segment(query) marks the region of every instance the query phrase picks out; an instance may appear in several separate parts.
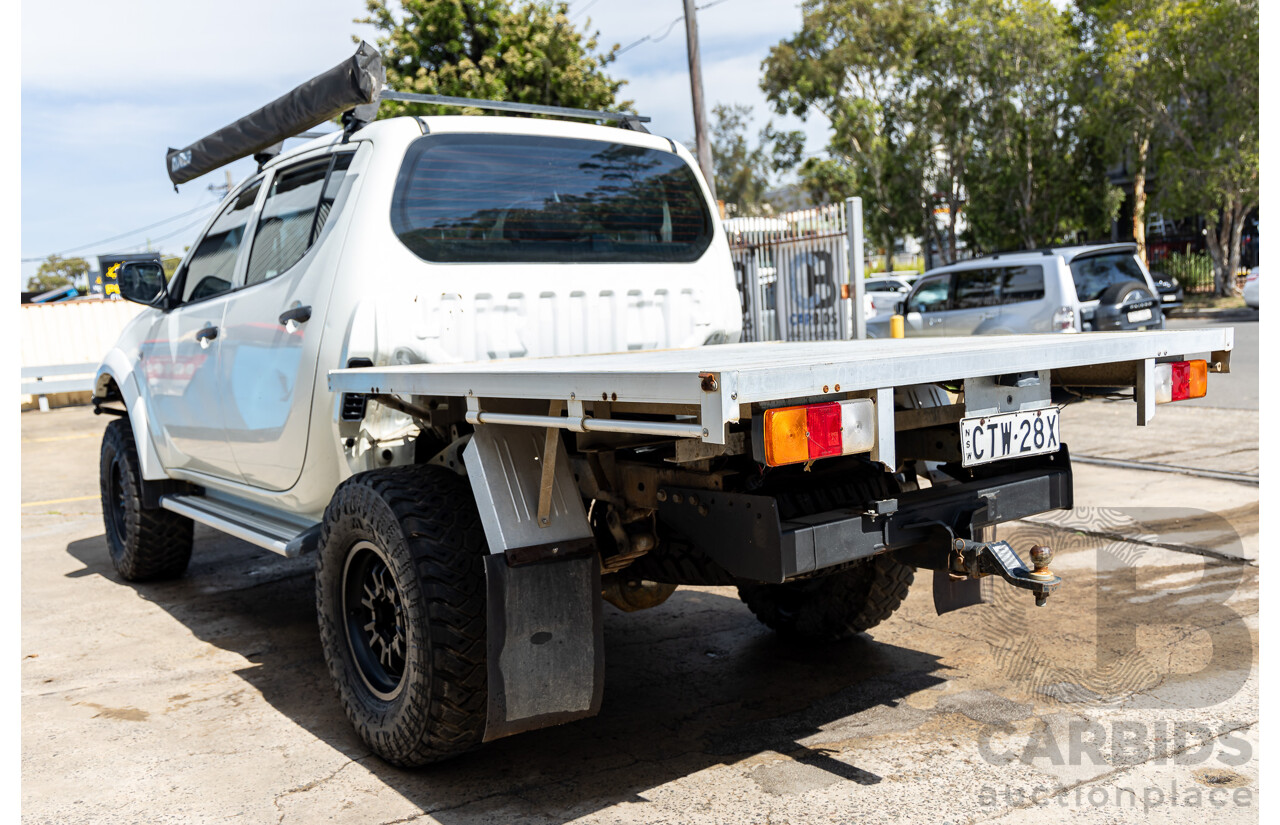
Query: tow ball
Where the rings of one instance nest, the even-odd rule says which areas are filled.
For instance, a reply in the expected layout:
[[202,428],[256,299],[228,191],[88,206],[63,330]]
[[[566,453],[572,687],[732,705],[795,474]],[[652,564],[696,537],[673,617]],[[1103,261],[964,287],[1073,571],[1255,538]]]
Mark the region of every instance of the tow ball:
[[1062,579],[1050,571],[1048,566],[1052,560],[1054,553],[1048,546],[1033,545],[1029,552],[1033,567],[1029,569],[1013,548],[1006,541],[978,542],[956,537],[952,545],[955,555],[951,561],[951,573],[976,578],[995,573],[1014,586],[1032,591],[1037,607],[1044,606],[1049,596],[1058,590],[1062,583]]

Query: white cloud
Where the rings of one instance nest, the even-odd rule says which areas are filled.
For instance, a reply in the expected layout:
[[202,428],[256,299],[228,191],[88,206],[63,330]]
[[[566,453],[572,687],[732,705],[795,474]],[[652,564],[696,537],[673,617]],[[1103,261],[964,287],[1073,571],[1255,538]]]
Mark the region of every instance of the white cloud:
[[350,36],[365,28],[352,22],[365,8],[359,0],[311,0],[287,3],[269,0],[225,0],[215,3],[177,2],[170,0],[63,0],[23,4],[23,91],[119,95],[133,93],[149,94],[245,85],[295,85],[355,52]]
[[[222,0],[216,4],[152,0],[62,0],[56,3],[24,3],[22,11],[22,257],[41,256],[157,221],[213,200],[206,187],[223,181],[220,173],[192,182],[175,195],[162,170],[165,147],[186,145],[354,53],[353,33],[373,39],[372,31],[351,21],[365,12],[363,0]],[[805,128],[811,152],[825,144],[825,123],[773,116],[758,85],[760,65],[772,45],[799,29],[799,0],[727,0],[698,13],[708,115],[717,102],[753,105],[757,129],[771,117],[783,128]],[[684,142],[693,137],[684,26],[678,23],[664,40],[635,46],[610,67],[610,74],[630,81],[622,93],[653,119],[652,130]],[[602,45],[629,44],[664,27],[683,12],[682,0],[598,0],[576,24],[590,18]],[[181,220],[113,246],[119,251],[182,226]],[[195,228],[161,243],[174,252],[195,238]],[[247,159],[231,167],[238,180],[253,168]],[[575,15],[590,0],[572,0],[570,14]]]

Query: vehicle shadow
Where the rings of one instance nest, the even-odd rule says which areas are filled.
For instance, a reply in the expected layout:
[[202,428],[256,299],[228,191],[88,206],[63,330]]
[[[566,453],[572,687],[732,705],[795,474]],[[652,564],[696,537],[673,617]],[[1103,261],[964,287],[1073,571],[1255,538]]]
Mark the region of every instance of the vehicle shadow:
[[933,655],[874,641],[865,635],[842,644],[800,644],[777,637],[756,621],[731,592],[680,590],[663,606],[630,615],[605,607],[606,683],[602,712],[595,718],[497,741],[447,763],[418,770],[398,770],[370,754],[347,721],[333,690],[318,641],[310,560],[287,560],[198,526],[195,552],[187,578],[170,583],[132,584],[121,581],[110,566],[103,536],[71,542],[66,551],[85,566],[70,577],[100,575],[129,587],[163,609],[203,641],[243,656],[254,664],[236,672],[281,713],[336,750],[360,762],[391,789],[440,822],[469,823],[494,819],[561,822],[625,802],[641,802],[646,791],[717,765],[732,764],[770,750],[825,770],[854,787],[881,782],[873,772],[833,757],[822,745],[920,725],[927,716],[900,701],[907,695],[944,682],[943,667]]

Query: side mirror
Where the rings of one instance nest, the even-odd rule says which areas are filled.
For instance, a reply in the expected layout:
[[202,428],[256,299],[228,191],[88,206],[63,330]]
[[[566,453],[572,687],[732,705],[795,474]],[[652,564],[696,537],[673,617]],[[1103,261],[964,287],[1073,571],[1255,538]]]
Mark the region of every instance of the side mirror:
[[905,310],[906,300],[895,302],[894,309],[894,314],[899,315],[905,315]]
[[167,294],[167,287],[163,267],[159,262],[137,261],[120,264],[114,275],[115,284],[111,283],[112,273],[108,272],[104,289],[107,295],[116,290],[126,300],[150,306],[160,306]]

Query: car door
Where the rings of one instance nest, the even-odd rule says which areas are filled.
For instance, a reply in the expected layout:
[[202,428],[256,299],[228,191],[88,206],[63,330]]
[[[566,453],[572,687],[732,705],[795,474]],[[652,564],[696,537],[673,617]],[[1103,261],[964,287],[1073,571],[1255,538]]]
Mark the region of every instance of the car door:
[[1048,332],[1053,330],[1052,320],[1056,304],[1046,299],[1044,267],[1040,265],[1009,266],[1002,271],[1000,290],[1001,313],[998,325],[1003,332],[1017,333]]
[[241,479],[224,431],[218,374],[223,341],[224,318],[242,255],[244,238],[260,188],[260,179],[247,184],[234,196],[194,247],[194,251],[173,276],[171,308],[155,322],[141,350],[141,364],[148,404],[152,413],[157,451],[165,468],[199,472],[234,480]]
[[952,309],[946,316],[946,335],[957,336],[979,334],[992,328],[1000,315],[998,292],[1001,270],[997,268],[964,269],[953,273],[953,284]]
[[336,245],[322,257],[330,215],[339,200],[354,151],[343,151],[277,168],[272,176],[251,237],[243,284],[226,310],[220,370],[227,440],[245,482],[260,488],[279,491],[291,488],[299,476],[305,456],[321,334],[336,258]]
[[918,281],[905,303],[904,314],[905,333],[909,336],[919,336],[934,337],[947,335],[946,319],[950,306],[952,273],[942,273],[923,277]]

